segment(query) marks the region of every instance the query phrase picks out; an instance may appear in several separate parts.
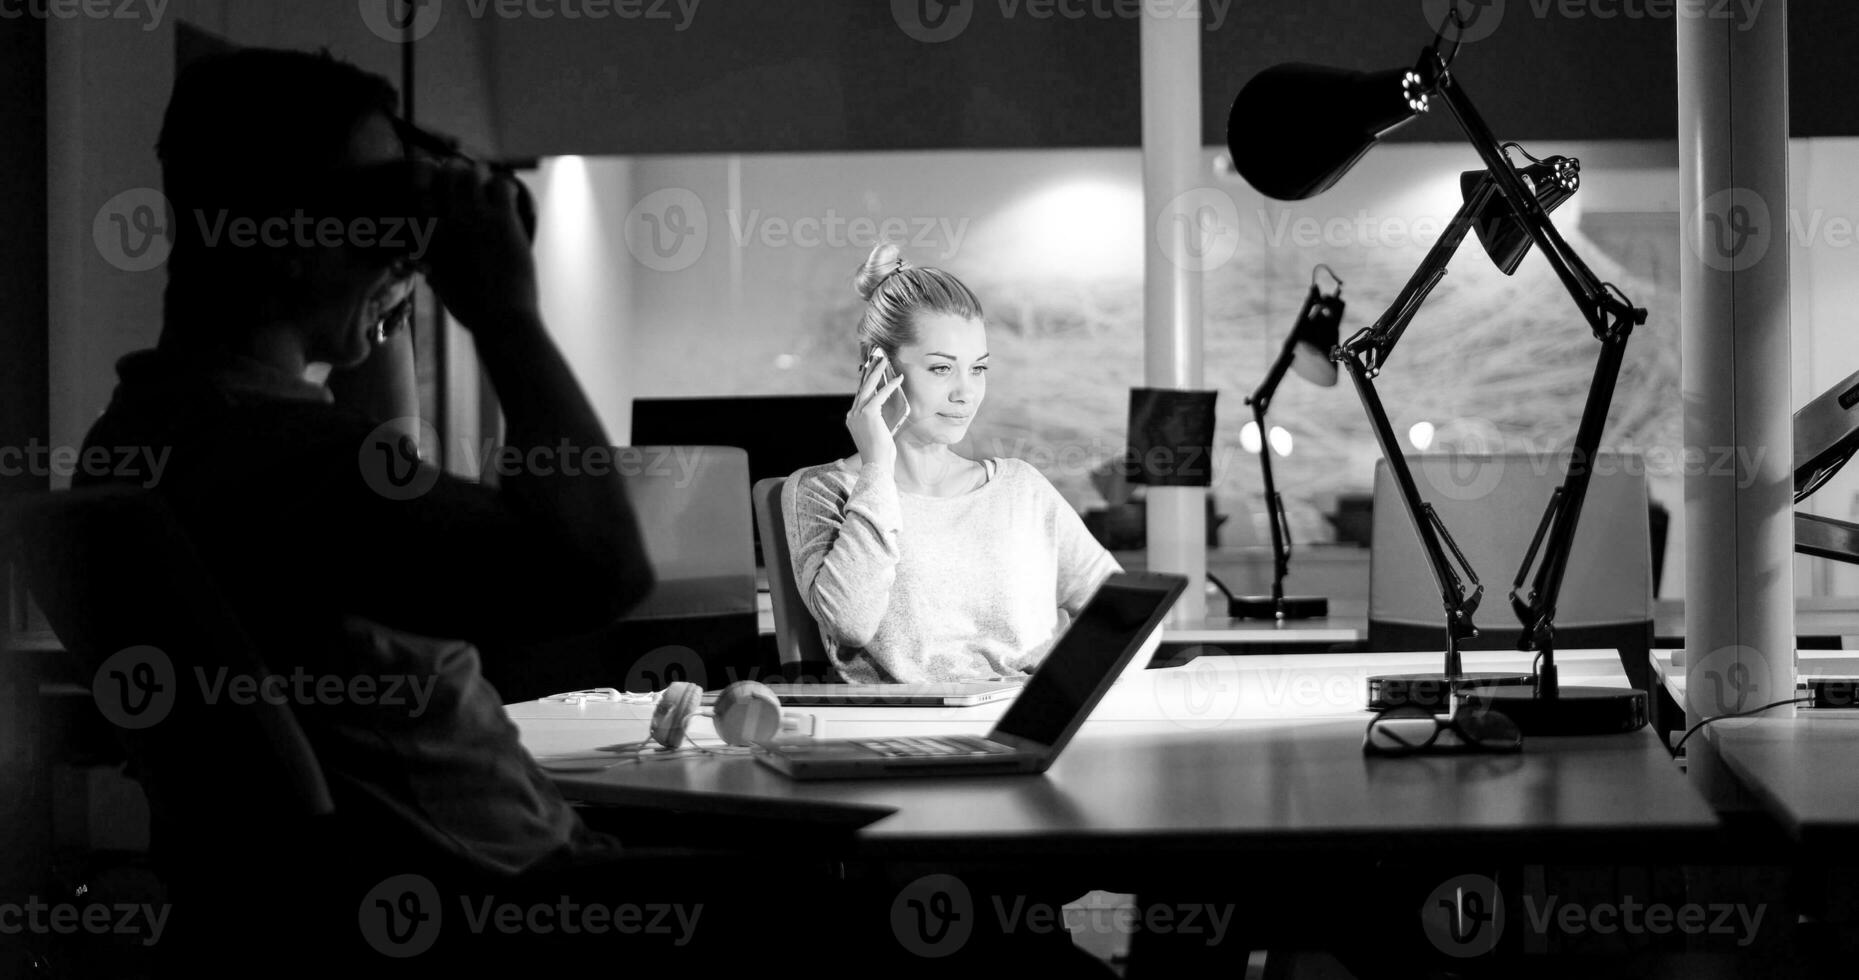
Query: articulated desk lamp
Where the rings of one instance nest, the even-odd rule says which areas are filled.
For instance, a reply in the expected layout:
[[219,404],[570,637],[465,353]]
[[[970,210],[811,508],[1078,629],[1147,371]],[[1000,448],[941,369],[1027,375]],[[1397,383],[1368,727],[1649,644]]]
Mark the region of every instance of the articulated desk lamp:
[[[1795,503],[1806,499],[1828,481],[1859,448],[1859,373],[1855,373],[1819,396],[1794,414]],[[1859,524],[1797,512],[1795,516],[1796,550],[1804,554],[1859,564]]]
[[[1260,439],[1259,449],[1266,505],[1270,516],[1274,569],[1273,587],[1271,596],[1229,596],[1229,614],[1234,618],[1289,620],[1316,618],[1328,616],[1327,598],[1311,596],[1284,596],[1284,582],[1292,552],[1291,535],[1282,500],[1275,487],[1266,417],[1272,397],[1288,370],[1293,370],[1308,381],[1322,387],[1335,386],[1339,372],[1330,354],[1337,345],[1344,303],[1340,296],[1342,280],[1324,264],[1313,270],[1312,284],[1301,312],[1278,357],[1255,392],[1245,400],[1251,406]],[[1336,292],[1324,295],[1317,284],[1316,271],[1327,272],[1336,283]]]
[[[1835,474],[1859,448],[1859,372],[1855,373],[1819,396],[1794,414],[1795,503],[1813,494]],[[1795,551],[1812,556],[1859,564],[1859,524],[1799,512],[1795,513]],[[1805,681],[1815,697],[1816,707],[1852,707],[1859,702],[1859,684],[1851,677],[1827,678],[1805,677]]]
[[[1370,678],[1370,705],[1447,703],[1451,694],[1465,693],[1510,716],[1525,734],[1631,731],[1645,722],[1644,693],[1606,688],[1561,688],[1554,660],[1554,619],[1557,599],[1611,398],[1631,329],[1647,317],[1615,287],[1599,281],[1561,237],[1547,215],[1579,187],[1579,162],[1560,156],[1516,166],[1475,109],[1449,69],[1459,44],[1444,52],[1444,26],[1413,68],[1360,72],[1303,64],[1281,64],[1258,73],[1239,93],[1229,118],[1229,147],[1236,169],[1256,190],[1283,201],[1309,198],[1333,185],[1380,139],[1428,108],[1432,98],[1442,100],[1487,168],[1462,174],[1463,205],[1387,312],[1332,353],[1349,370],[1439,586],[1446,623],[1445,663],[1442,673]],[[1464,672],[1458,644],[1478,634],[1472,619],[1484,590],[1432,507],[1423,501],[1372,382],[1421,304],[1441,278],[1466,232],[1474,229],[1494,263],[1511,275],[1533,244],[1540,248],[1603,346],[1575,442],[1567,480],[1552,496],[1509,598],[1524,628],[1520,649],[1537,649],[1539,668],[1531,675],[1477,675]],[[1540,550],[1543,558],[1527,598],[1519,594]],[[1446,555],[1447,548],[1472,584],[1469,594]],[[1463,20],[1455,7],[1449,19],[1463,31]]]

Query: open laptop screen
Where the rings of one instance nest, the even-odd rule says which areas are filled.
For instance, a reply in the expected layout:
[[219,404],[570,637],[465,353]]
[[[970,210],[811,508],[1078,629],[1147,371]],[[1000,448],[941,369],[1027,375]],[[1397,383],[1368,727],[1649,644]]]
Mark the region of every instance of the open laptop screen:
[[1186,581],[1180,575],[1152,574],[1116,574],[1107,579],[1048,655],[994,730],[1044,745],[1061,747],[1083,722],[1095,700],[1110,686],[1183,589]]

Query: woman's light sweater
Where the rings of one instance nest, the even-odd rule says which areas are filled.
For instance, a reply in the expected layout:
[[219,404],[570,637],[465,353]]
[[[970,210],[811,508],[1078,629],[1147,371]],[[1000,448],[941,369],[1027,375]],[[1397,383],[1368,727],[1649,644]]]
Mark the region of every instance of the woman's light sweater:
[[1033,466],[1016,458],[983,460],[988,478],[979,488],[954,497],[937,497],[899,491],[890,467],[865,466],[856,470],[845,460],[800,470],[787,480],[781,500],[795,576],[806,605],[819,624],[830,658],[844,681],[866,683],[978,680],[1021,676],[1035,668],[1053,642],[1107,576],[1121,569],[1109,553],[1089,534],[1076,512]]

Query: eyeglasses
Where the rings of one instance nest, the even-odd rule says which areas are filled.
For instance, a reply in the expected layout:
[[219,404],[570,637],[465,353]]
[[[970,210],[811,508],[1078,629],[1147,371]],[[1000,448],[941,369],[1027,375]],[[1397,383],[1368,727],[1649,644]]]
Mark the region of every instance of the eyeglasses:
[[[1363,751],[1368,755],[1405,756],[1420,754],[1504,753],[1521,751],[1523,742],[1522,733],[1514,721],[1504,714],[1488,708],[1460,705],[1449,715],[1437,715],[1427,708],[1416,705],[1401,705],[1378,712],[1366,728]],[[1450,732],[1453,740],[1440,742],[1441,734]]]

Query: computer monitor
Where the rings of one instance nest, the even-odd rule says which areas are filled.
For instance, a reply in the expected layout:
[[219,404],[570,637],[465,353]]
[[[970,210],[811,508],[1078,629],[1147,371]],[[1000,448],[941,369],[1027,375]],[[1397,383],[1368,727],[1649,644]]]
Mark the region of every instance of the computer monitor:
[[[633,401],[631,445],[703,445],[740,447],[748,454],[751,484],[769,477],[785,477],[802,468],[850,456],[857,451],[844,420],[852,397],[849,393],[822,395],[793,395],[639,398]],[[756,562],[763,565],[758,533],[755,543]]]

